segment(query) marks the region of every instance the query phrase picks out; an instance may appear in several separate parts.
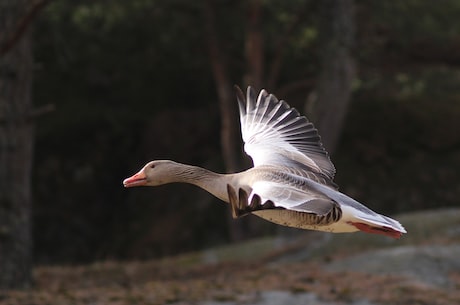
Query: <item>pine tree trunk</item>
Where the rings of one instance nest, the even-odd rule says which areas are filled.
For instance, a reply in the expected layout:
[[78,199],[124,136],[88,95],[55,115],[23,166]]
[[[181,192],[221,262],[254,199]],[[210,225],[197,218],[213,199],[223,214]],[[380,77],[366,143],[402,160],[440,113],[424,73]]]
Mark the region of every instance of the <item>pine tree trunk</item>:
[[[30,181],[32,161],[33,139],[33,128],[30,118],[33,60],[32,56],[30,35],[26,32],[21,37],[8,51],[0,57],[0,289],[29,287],[31,280],[31,188]],[[2,2],[0,9],[0,33],[2,33],[0,44],[4,43],[7,35],[17,24],[21,16],[17,14],[28,2],[18,0]]]
[[354,41],[353,0],[321,0],[320,40],[321,56],[320,60],[321,64],[321,73],[318,80],[317,95],[317,100],[314,107],[313,120],[321,135],[324,146],[332,154],[337,145],[346,115],[351,95],[352,87],[352,82],[355,76],[355,64],[351,54]]

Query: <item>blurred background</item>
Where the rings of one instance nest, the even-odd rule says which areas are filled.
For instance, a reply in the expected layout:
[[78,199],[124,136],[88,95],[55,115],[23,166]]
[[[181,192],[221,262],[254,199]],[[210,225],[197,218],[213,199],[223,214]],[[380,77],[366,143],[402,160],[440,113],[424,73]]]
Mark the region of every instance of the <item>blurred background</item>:
[[[22,1],[23,6],[13,5],[11,16],[1,30],[3,93],[7,92],[7,61],[12,62],[19,47],[33,58],[25,69],[33,78],[30,97],[34,128],[26,130],[32,164],[24,172],[30,181],[31,220],[34,264],[74,264],[110,259],[145,259],[165,256],[260,236],[295,233],[249,216],[242,220],[231,220],[229,207],[203,191],[189,185],[170,185],[153,188],[123,189],[122,180],[136,172],[149,160],[168,159],[201,166],[219,172],[230,172],[250,167],[250,162],[242,152],[236,101],[232,86],[264,88],[297,109],[315,123],[337,169],[336,181],[342,191],[384,214],[458,206],[460,165],[460,2],[455,0],[438,2],[418,0],[404,1],[288,1],[82,0],[56,1]],[[1,136],[5,139],[19,129],[5,128],[10,112],[0,107]],[[1,194],[15,189],[4,173]],[[17,160],[15,164],[27,165],[29,161]],[[25,31],[17,30],[23,23]]]

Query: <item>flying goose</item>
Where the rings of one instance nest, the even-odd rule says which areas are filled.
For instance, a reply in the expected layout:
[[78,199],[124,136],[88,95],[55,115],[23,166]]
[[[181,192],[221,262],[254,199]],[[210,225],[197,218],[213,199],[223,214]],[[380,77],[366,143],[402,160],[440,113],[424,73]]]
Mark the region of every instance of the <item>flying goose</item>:
[[338,233],[360,231],[400,238],[406,231],[398,221],[375,212],[348,196],[338,191],[338,187],[333,181],[336,170],[322,144],[318,133],[313,124],[282,100],[280,101],[273,95],[261,90],[258,97],[252,88],[248,86],[246,98],[240,88],[235,87],[239,107],[241,130],[245,152],[252,158],[254,166],[246,171],[230,174],[219,174],[199,167],[178,163],[168,160],[158,160],[149,162],[137,173],[123,181],[124,187],[153,186],[176,182],[188,183],[198,186],[231,205],[233,217],[237,218],[249,214],[253,214],[280,225],[298,228]]

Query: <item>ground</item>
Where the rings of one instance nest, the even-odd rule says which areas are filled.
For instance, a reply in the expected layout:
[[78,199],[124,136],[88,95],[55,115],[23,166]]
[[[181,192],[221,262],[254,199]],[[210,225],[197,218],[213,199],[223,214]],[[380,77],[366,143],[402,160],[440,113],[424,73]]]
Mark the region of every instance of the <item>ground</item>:
[[0,293],[0,304],[196,304],[219,305],[254,304],[312,304],[323,305],[346,304],[363,305],[386,304],[460,304],[460,217],[460,209],[449,209],[396,216],[405,226],[409,233],[398,240],[380,236],[359,233],[349,234],[333,234],[287,230],[276,236],[159,260],[128,262],[101,262],[83,266],[40,266],[34,270],[35,286],[27,291],[5,291]]

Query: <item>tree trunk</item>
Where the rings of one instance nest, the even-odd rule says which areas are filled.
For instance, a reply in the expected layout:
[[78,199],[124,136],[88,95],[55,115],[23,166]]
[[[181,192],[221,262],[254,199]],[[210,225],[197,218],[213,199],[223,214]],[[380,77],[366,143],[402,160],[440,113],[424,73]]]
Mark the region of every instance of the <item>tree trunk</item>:
[[321,67],[321,72],[318,80],[317,93],[317,99],[314,108],[313,119],[322,137],[323,146],[332,154],[336,148],[346,115],[352,89],[352,84],[355,74],[355,65],[351,54],[354,38],[353,5],[353,0],[321,0],[321,14],[319,31],[320,39],[320,49],[321,55],[320,59]]
[[262,10],[262,4],[260,0],[253,0],[248,2],[248,16],[245,45],[245,50],[248,69],[245,82],[253,87],[257,91],[262,89],[263,84],[264,62],[264,58],[263,37],[261,20]]
[[[0,58],[0,289],[17,288],[24,288],[29,286],[31,281],[31,244],[31,185],[30,181],[32,161],[33,139],[33,128],[30,118],[33,61],[32,56],[30,35],[26,32]],[[17,25],[21,16],[19,15],[27,5],[27,1],[16,0],[2,3],[0,9],[0,33],[2,33],[0,44],[4,44],[7,36]]]
[[221,119],[221,145],[224,162],[228,172],[235,172],[241,169],[241,163],[238,150],[239,145],[237,145],[239,138],[237,135],[238,126],[237,121],[236,104],[232,84],[228,76],[228,70],[218,39],[216,28],[217,24],[216,21],[215,10],[213,6],[213,0],[206,2],[204,9],[205,23],[205,30],[207,38],[207,45],[213,74],[217,89]]

